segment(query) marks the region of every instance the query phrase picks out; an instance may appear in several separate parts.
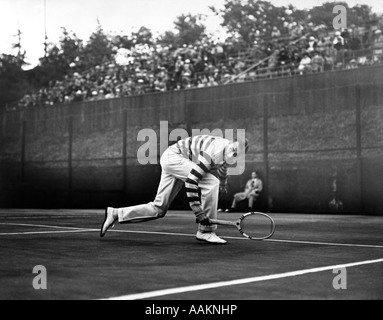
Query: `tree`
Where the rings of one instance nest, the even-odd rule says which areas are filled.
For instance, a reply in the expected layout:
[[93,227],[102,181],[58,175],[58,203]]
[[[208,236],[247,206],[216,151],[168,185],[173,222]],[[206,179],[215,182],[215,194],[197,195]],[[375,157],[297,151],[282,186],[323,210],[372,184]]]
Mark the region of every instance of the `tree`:
[[117,35],[113,37],[112,42],[113,46],[117,46],[115,47],[120,48],[130,49],[134,46],[134,42],[132,38],[133,37],[129,37],[126,35]]
[[177,44],[180,45],[186,44],[191,45],[195,44],[198,41],[202,39],[205,34],[206,28],[202,21],[203,17],[202,15],[193,15],[190,14],[186,15],[182,15],[178,17],[174,23],[175,27],[178,32],[177,38]]
[[23,97],[27,90],[28,84],[26,76],[23,67],[28,64],[25,61],[27,51],[23,50],[21,38],[22,34],[21,30],[19,29],[16,36],[17,38],[17,42],[12,44],[12,48],[17,50],[17,55],[13,55],[3,54],[0,55],[0,107],[3,107],[8,104],[18,100]]
[[157,39],[157,41],[158,43],[164,46],[172,47],[176,47],[180,41],[178,36],[175,32],[171,31],[167,31]]
[[377,20],[377,15],[372,12],[372,7],[365,5],[355,5],[354,7],[350,7],[346,2],[327,2],[320,6],[317,6],[308,11],[309,19],[314,26],[325,25],[329,31],[333,29],[333,20],[335,16],[333,10],[336,5],[341,5],[345,7],[347,12],[347,18],[348,26],[368,26],[372,22]]
[[367,5],[357,5],[355,6],[349,10],[348,15],[348,21],[350,25],[355,24],[353,25],[360,26],[364,26],[368,25],[371,21],[376,21],[378,18],[377,14],[372,12],[372,7],[371,7]]
[[113,54],[112,42],[109,37],[104,31],[99,21],[98,22],[97,30],[91,35],[89,40],[84,49],[84,56],[83,54],[84,59],[83,64],[85,69],[88,69],[97,65],[101,65],[105,62],[110,60]]
[[28,84],[26,78],[25,74],[22,68],[25,64],[24,60],[19,56],[8,55],[2,54],[0,57],[0,107],[3,107],[8,104],[21,99],[24,95],[27,89]]
[[76,34],[72,32],[68,32],[66,28],[62,28],[63,34],[60,40],[61,56],[62,54],[64,62],[67,66],[71,67],[69,66],[76,61],[79,62],[84,49],[82,40],[78,38]]
[[137,44],[149,44],[149,45],[153,43],[153,39],[152,38],[153,36],[151,30],[145,27],[141,27],[138,31],[138,32],[132,34],[133,38]]
[[292,23],[298,23],[308,31],[315,32],[324,26],[328,30],[334,30],[333,23],[335,17],[333,10],[336,5],[341,5],[345,7],[347,11],[348,25],[365,26],[372,22],[377,20],[377,15],[372,12],[372,8],[367,5],[357,5],[351,8],[346,2],[328,2],[307,10],[298,10],[293,5],[279,7],[274,5],[267,1],[259,0],[225,0],[223,9],[210,8],[214,13],[222,18],[222,26],[226,28],[233,37],[242,39],[246,43],[251,45],[254,41],[264,40],[270,38],[275,27],[283,35],[288,36],[289,28],[285,28]]
[[12,49],[16,49],[18,52],[17,57],[22,64],[25,65],[26,63],[25,64],[26,51],[22,49],[22,40],[21,42],[22,31],[19,29],[16,36],[18,40],[17,42],[12,44]]
[[349,7],[347,3],[343,2],[328,2],[318,6],[314,7],[308,11],[309,17],[310,22],[315,26],[324,25],[329,30],[334,29],[333,25],[333,21],[335,17],[333,10],[336,5],[341,5],[345,7],[347,11],[349,11]]
[[65,58],[62,54],[60,48],[52,43],[47,43],[47,52],[46,56],[40,59],[40,65],[35,68],[30,74],[34,74],[34,80],[33,85],[36,90],[43,86],[48,86],[50,81],[61,80],[67,73],[69,69],[69,65],[66,63]]
[[193,45],[199,41],[201,41],[205,36],[206,27],[203,23],[203,15],[193,15],[190,14],[178,16],[174,22],[174,30],[170,31],[170,29],[163,34],[158,37],[157,42],[162,45],[172,47],[174,48],[183,46],[185,44],[189,45]]
[[80,61],[80,57],[82,56],[83,48],[82,40],[77,37],[75,33],[67,31],[67,28],[62,28],[62,34],[58,45],[51,43],[47,43],[46,50],[46,55],[40,59],[40,65],[31,72],[28,73],[28,77],[30,77],[36,90],[42,86],[48,86],[50,81],[60,80],[64,78],[64,76],[68,74],[73,66],[72,64],[76,62],[81,68]]
[[285,23],[289,18],[286,7],[277,7],[267,1],[260,1],[250,0],[246,1],[238,0],[225,0],[224,9],[220,10],[213,7],[210,8],[213,12],[221,17],[223,21],[221,25],[227,29],[233,36],[237,38],[239,37],[248,44],[252,44],[258,37],[267,38],[271,38],[274,26],[283,34],[285,27]]

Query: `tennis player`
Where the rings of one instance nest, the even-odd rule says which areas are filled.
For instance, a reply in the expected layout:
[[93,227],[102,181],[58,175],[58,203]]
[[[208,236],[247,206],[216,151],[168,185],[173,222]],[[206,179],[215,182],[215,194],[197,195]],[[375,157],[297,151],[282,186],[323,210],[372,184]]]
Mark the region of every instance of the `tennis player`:
[[[227,171],[229,167],[234,165],[239,154],[240,146],[239,141],[232,142],[223,138],[206,135],[200,135],[181,140],[167,149],[161,157],[162,174],[155,200],[151,203],[123,208],[107,208],[104,222],[101,229],[101,237],[104,237],[108,229],[114,225],[116,221],[124,223],[144,222],[164,217],[173,201],[185,184],[189,204],[196,217],[196,221],[199,225],[195,239],[214,244],[226,244],[226,241],[216,235],[217,226],[210,223],[210,219],[216,219],[219,193],[225,193],[227,189]],[[246,140],[244,151],[248,149],[248,141]]]

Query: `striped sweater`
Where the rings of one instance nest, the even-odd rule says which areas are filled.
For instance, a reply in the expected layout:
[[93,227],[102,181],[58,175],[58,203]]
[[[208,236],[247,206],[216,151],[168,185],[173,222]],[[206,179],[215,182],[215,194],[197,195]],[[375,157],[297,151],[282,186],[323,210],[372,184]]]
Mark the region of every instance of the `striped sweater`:
[[227,165],[225,162],[225,149],[230,143],[230,141],[222,138],[205,135],[200,135],[181,140],[177,143],[182,155],[195,163],[185,182],[185,184],[188,200],[191,208],[197,217],[204,214],[201,204],[201,192],[199,187],[199,183],[207,173],[211,173],[216,172],[221,185],[227,185]]

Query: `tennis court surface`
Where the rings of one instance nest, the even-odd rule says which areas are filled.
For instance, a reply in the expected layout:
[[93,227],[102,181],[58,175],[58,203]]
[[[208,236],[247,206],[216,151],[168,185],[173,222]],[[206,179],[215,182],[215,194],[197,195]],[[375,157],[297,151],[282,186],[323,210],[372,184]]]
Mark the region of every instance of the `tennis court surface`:
[[[1,274],[0,299],[58,299],[203,300],[315,299],[383,299],[383,217],[347,215],[271,214],[276,223],[276,232],[272,239],[264,241],[253,241],[243,238],[235,227],[220,226],[217,233],[228,241],[228,245],[216,246],[196,241],[195,237],[196,227],[194,215],[190,212],[170,211],[164,219],[138,224],[117,225],[106,234],[105,238],[100,238],[99,231],[104,218],[104,210],[16,210],[0,209],[0,270]],[[43,266],[46,271],[46,289],[36,290],[33,285],[43,273],[33,273],[35,266]],[[220,213],[219,219],[237,220],[242,214]]]

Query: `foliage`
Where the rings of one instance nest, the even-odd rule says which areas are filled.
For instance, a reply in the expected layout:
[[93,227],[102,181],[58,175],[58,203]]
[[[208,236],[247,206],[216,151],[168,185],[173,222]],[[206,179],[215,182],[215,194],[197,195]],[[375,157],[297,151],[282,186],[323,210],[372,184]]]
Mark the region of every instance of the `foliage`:
[[185,44],[192,45],[198,41],[202,39],[205,34],[206,27],[202,23],[202,16],[198,15],[194,16],[194,15],[189,14],[187,15],[183,15],[179,16],[175,22],[174,21],[175,26],[178,31],[179,45]]
[[[40,59],[40,64],[32,70],[23,72],[24,62],[26,54],[23,50],[21,38],[22,32],[18,30],[18,43],[13,44],[13,49],[18,51],[17,56],[7,55],[0,55],[0,103],[4,105],[13,99],[16,100],[23,96],[27,91],[36,91],[43,87],[47,87],[52,82],[62,79],[72,73],[85,71],[112,60],[116,48],[123,48],[130,49],[138,44],[154,45],[159,44],[175,48],[187,45],[194,45],[208,37],[203,15],[184,14],[177,17],[174,23],[174,29],[167,31],[154,40],[151,30],[143,26],[138,31],[128,35],[120,35],[112,36],[105,32],[99,21],[96,29],[86,43],[74,33],[62,27],[62,35],[58,44],[47,43],[45,56]],[[330,2],[305,10],[299,10],[293,6],[277,6],[268,1],[262,0],[226,0],[222,9],[210,8],[221,19],[223,28],[228,31],[235,43],[243,43],[249,46],[259,43],[265,42],[274,37],[291,35],[294,26],[299,26],[307,31],[315,30],[318,26],[323,26],[329,30],[334,30],[332,25],[334,17],[333,9],[336,4],[341,4],[347,8],[348,26],[368,26],[372,23],[378,24],[378,17],[368,5],[356,5],[352,8],[345,2]]]
[[22,68],[25,64],[24,55],[18,56],[8,55],[2,54],[0,57],[0,107],[3,107],[7,104],[18,99],[22,98],[23,94],[26,90],[27,84],[28,86],[26,76]]
[[291,5],[287,7],[282,6],[278,7],[267,1],[259,0],[226,0],[223,9],[210,8],[214,13],[222,18],[222,27],[226,28],[232,36],[240,38],[248,44],[252,43],[260,38],[266,39],[272,36],[274,28],[278,29],[282,36],[288,32],[291,25],[298,24],[307,29],[315,30],[317,27],[324,26],[329,30],[333,30],[333,22],[335,15],[333,12],[335,5],[343,5],[347,10],[348,26],[365,26],[377,19],[377,15],[372,12],[372,8],[367,5],[357,5],[350,8],[346,2],[328,2],[307,10],[300,10]]
[[295,9],[292,5],[288,8],[275,6],[267,1],[259,0],[261,1],[250,0],[246,1],[238,0],[225,0],[224,9],[218,10],[212,7],[213,12],[221,17],[223,21],[222,26],[226,28],[234,36],[238,38],[239,37],[249,44],[254,42],[258,37],[269,38],[272,36],[273,29],[276,28],[283,33],[286,29],[286,23],[294,20],[297,22],[304,17],[302,11]]
[[321,25],[325,25],[329,29],[333,28],[333,23],[334,15],[333,10],[336,5],[341,5],[345,7],[347,11],[347,20],[349,26],[366,26],[372,21],[377,19],[377,15],[372,12],[372,8],[367,5],[358,5],[351,7],[345,2],[327,2],[320,6],[317,6],[308,11],[310,22],[316,26]]
[[84,68],[87,69],[93,66],[100,65],[106,61],[109,61],[112,56],[113,52],[111,42],[109,37],[104,31],[100,23],[98,23],[97,30],[91,35],[89,40],[83,51],[83,58],[82,56]]

